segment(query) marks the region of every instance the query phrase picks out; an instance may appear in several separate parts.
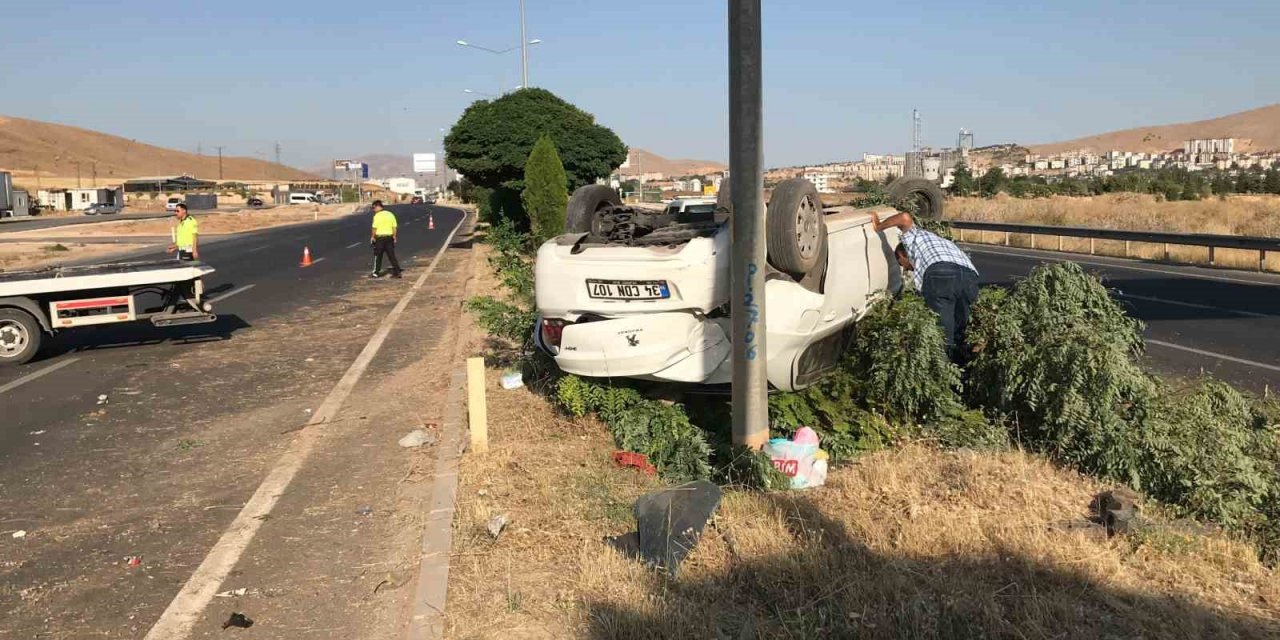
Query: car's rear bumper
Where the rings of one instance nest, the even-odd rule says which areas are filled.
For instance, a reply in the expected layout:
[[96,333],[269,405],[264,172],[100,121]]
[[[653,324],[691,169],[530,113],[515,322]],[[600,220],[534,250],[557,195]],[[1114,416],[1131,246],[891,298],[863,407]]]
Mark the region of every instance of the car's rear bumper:
[[690,313],[675,312],[640,315],[565,325],[559,349],[554,349],[543,343],[541,336],[541,318],[535,330],[535,343],[552,356],[563,371],[588,377],[627,377],[679,382],[714,384],[728,382],[730,346],[727,320],[711,320]]

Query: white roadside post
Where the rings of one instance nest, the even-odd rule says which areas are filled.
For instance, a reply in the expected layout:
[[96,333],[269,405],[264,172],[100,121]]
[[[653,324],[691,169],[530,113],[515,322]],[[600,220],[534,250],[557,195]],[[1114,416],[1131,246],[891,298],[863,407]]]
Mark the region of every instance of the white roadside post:
[[765,323],[766,316],[765,283],[766,246],[763,187],[762,116],[762,45],[760,0],[728,0],[729,62],[730,189],[733,208],[731,247],[732,374],[732,443],[760,450],[768,440],[768,422]]

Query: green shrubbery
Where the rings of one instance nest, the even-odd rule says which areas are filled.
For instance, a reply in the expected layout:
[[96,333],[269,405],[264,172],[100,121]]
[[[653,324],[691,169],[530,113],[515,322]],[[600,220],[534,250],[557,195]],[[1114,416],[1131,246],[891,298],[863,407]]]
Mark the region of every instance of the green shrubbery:
[[1280,549],[1280,526],[1274,505],[1280,500],[1280,430],[1273,412],[1221,382],[1205,379],[1189,387],[1170,387],[1143,371],[1136,360],[1143,348],[1140,323],[1129,318],[1098,281],[1071,263],[1039,267],[1010,291],[984,290],[974,311],[968,339],[976,354],[966,373],[970,402],[985,408],[990,415],[1016,426],[1014,436],[1022,443],[1091,474],[1126,483],[1186,514],[1205,519],[1253,537],[1272,560]]
[[476,314],[479,324],[491,335],[503,338],[522,345],[528,340],[536,318],[534,300],[533,251],[532,242],[528,235],[517,231],[511,220],[505,220],[490,228],[486,241],[493,247],[493,253],[488,259],[491,267],[495,270],[506,293],[504,297],[484,296],[473,297],[466,302],[467,309]]

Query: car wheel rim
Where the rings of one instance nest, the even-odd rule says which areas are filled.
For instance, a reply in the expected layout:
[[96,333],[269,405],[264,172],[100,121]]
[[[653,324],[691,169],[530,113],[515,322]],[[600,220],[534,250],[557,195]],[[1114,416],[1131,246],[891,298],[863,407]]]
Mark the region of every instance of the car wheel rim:
[[14,357],[23,352],[28,344],[28,338],[26,328],[16,321],[10,320],[0,320],[0,357]]
[[796,216],[796,238],[797,246],[802,257],[806,259],[813,257],[817,250],[820,235],[821,213],[810,197],[804,197],[798,206]]

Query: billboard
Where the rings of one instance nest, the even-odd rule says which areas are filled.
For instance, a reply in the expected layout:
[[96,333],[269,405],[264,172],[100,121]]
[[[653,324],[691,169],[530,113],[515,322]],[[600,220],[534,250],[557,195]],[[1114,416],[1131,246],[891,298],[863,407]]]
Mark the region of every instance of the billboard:
[[432,153],[413,153],[413,171],[419,173],[433,173],[437,172],[436,154]]

